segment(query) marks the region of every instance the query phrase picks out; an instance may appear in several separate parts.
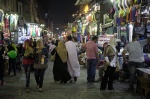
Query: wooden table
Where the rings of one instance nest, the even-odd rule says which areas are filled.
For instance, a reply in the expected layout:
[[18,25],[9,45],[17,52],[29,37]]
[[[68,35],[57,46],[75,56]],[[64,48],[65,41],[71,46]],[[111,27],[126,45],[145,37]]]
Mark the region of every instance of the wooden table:
[[[142,99],[142,89],[144,89],[145,95],[145,96],[148,95],[149,91],[150,93],[150,79],[149,81],[150,75],[150,68],[137,68],[137,70],[138,70],[142,72],[143,72],[143,77],[138,77],[139,81],[139,85],[137,86],[137,90],[138,92],[140,90],[141,98]],[[140,79],[139,80],[139,78],[140,78]],[[139,90],[138,90],[138,89],[139,89]]]
[[143,73],[143,77],[149,79],[150,77],[150,68],[137,68],[137,70],[141,71]]

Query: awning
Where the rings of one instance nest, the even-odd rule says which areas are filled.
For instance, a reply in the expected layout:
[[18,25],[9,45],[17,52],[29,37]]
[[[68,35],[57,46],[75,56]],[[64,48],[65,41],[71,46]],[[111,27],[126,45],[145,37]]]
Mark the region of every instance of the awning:
[[91,2],[93,0],[76,0],[78,1],[74,4],[77,5],[86,4]]

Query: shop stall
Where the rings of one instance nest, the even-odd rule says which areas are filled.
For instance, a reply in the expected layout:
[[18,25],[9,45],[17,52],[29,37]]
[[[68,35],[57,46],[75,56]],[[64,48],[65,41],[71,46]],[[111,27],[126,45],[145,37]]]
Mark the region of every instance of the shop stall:
[[3,22],[4,18],[4,13],[2,9],[0,9],[0,40],[4,39],[3,38],[3,33],[4,21]]

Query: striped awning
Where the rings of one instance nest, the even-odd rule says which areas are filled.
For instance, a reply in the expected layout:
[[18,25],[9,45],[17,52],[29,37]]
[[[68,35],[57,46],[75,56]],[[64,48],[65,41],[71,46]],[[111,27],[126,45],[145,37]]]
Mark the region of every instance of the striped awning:
[[80,5],[89,3],[93,0],[76,0],[78,1],[74,4],[76,5]]

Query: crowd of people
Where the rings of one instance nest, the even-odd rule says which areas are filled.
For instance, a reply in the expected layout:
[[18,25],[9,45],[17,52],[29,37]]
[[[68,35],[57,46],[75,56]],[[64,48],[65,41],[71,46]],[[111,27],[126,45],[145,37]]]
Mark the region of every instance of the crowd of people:
[[[53,70],[53,77],[55,82],[59,83],[76,82],[78,77],[80,76],[80,66],[78,60],[77,52],[76,48],[76,44],[73,40],[73,38],[72,36],[68,36],[67,38],[67,42],[63,40],[52,40],[50,47],[48,44],[44,44],[42,39],[40,39],[32,41],[32,39],[28,39],[21,45],[19,44],[17,45],[12,42],[0,41],[0,61],[2,65],[0,67],[0,83],[2,87],[4,84],[4,75],[8,75],[11,77],[15,76],[17,75],[17,71],[21,71],[21,67],[23,67],[25,73],[26,83],[26,91],[29,92],[30,84],[30,74],[34,69],[34,75],[38,90],[41,91],[42,91],[43,82],[44,78],[44,74],[47,67],[48,67],[48,63],[49,57],[54,56],[55,56]],[[12,58],[9,54],[11,51],[15,51],[17,54],[16,56]]]
[[[102,91],[106,90],[106,89],[110,90],[114,90],[113,83],[115,77],[115,73],[122,70],[122,65],[127,62],[129,63],[128,67],[129,71],[129,91],[134,91],[134,86],[133,86],[136,74],[136,68],[143,67],[144,69],[144,64],[143,47],[147,44],[149,44],[150,40],[148,36],[146,40],[142,40],[138,41],[139,36],[135,34],[133,36],[133,42],[124,45],[124,52],[123,49],[120,53],[121,48],[118,48],[116,39],[113,37],[107,42],[104,43],[103,47],[99,48],[99,46],[97,44],[98,38],[97,36],[93,36],[90,41],[87,41],[82,47],[78,45],[76,38],[73,37],[69,35],[66,40],[52,40],[50,45],[46,45],[44,44],[42,39],[35,40],[33,41],[30,39],[26,40],[23,45],[15,45],[14,42],[0,41],[0,65],[0,79],[0,83],[2,87],[4,84],[4,75],[7,74],[11,77],[16,76],[17,74],[17,70],[21,72],[21,67],[23,67],[25,72],[26,82],[26,91],[29,92],[30,82],[30,74],[34,69],[34,75],[36,84],[39,91],[40,91],[41,93],[43,84],[44,76],[45,71],[48,66],[48,60],[53,57],[53,76],[54,82],[61,83],[59,84],[64,84],[68,82],[75,82],[77,81],[79,76],[80,76],[80,65],[78,60],[78,56],[83,49],[85,50],[87,62],[87,82],[92,83],[97,82],[97,79],[95,78],[97,66],[98,63],[102,63],[99,66],[99,74],[101,82],[100,89]],[[17,52],[17,56],[13,58],[9,56],[9,52],[13,50]],[[103,52],[102,53],[100,57],[98,53],[99,49]],[[123,57],[123,62],[119,62],[120,58]],[[126,54],[127,52],[128,54],[129,58],[127,61]],[[140,76],[143,75],[138,73],[137,76]]]

